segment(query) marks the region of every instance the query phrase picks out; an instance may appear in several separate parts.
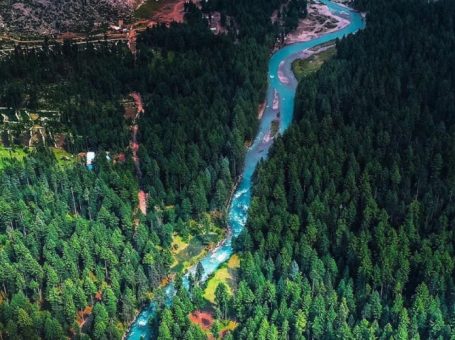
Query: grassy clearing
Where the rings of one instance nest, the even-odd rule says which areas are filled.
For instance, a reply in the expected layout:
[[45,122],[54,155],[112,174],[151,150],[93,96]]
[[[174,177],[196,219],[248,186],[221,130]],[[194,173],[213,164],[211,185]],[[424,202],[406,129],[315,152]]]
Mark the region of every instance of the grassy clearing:
[[189,244],[189,239],[188,241],[184,241],[182,237],[179,235],[174,234],[171,247],[171,251],[174,258],[174,262],[172,266],[172,268],[179,266],[179,262],[177,258],[177,256],[181,253],[187,248]]
[[173,253],[177,253],[176,254],[182,251],[188,247],[188,242],[185,242],[182,238],[182,237],[178,235],[174,235],[173,238],[172,245],[172,249]]
[[303,78],[308,76],[313,73],[319,70],[324,63],[331,58],[336,54],[336,47],[331,47],[326,50],[319,53],[313,55],[306,59],[299,59],[293,62],[292,67],[294,73],[296,77],[299,81]]
[[232,320],[226,320],[226,321],[222,323],[222,327],[220,331],[219,330],[219,335],[222,337],[225,333],[234,331],[235,329],[238,325],[238,323]]
[[229,294],[233,295],[232,294],[236,287],[236,281],[238,268],[240,267],[240,260],[237,254],[231,256],[228,262],[220,267],[214,274],[207,283],[206,288],[204,292],[204,298],[210,302],[215,304],[215,293],[217,286],[221,283],[227,284]]
[[[7,148],[3,146],[0,146],[0,169],[4,168],[8,165],[16,161],[22,161],[30,153],[35,149],[33,148],[15,147],[11,148]],[[76,157],[64,150],[56,148],[50,148],[54,155],[58,163],[62,165],[68,164],[72,164],[76,161]]]
[[147,19],[151,17],[160,7],[166,0],[147,0],[135,11],[134,16],[138,19]]
[[174,234],[172,251],[174,262],[171,268],[172,272],[177,273],[182,273],[202,259],[208,252],[210,247],[218,242],[222,238],[222,234],[211,232],[203,235],[189,236],[188,241],[184,241],[180,236]]
[[76,157],[73,155],[62,149],[56,148],[50,148],[56,158],[56,159],[59,164],[74,164],[75,160],[76,162]]
[[25,158],[27,154],[25,150],[22,148],[6,148],[2,146],[0,146],[0,169],[2,169],[13,162],[17,161],[21,161]]
[[238,255],[237,254],[233,254],[229,260],[227,264],[228,268],[233,270],[236,269],[240,268],[240,259]]
[[233,279],[227,267],[224,267],[217,270],[212,278],[208,281],[207,286],[204,292],[204,298],[210,302],[215,304],[215,292],[218,285],[223,282],[227,285],[229,294],[232,295],[232,290],[230,286],[229,282],[233,280]]

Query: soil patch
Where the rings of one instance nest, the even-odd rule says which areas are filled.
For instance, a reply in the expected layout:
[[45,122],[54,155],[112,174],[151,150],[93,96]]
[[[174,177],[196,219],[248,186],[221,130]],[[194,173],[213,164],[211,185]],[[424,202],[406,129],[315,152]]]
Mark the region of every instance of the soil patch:
[[184,16],[184,5],[187,0],[163,0],[159,1],[153,0],[147,0],[136,10],[135,14],[136,18],[141,19],[145,19],[149,20],[149,27],[151,23],[160,23],[169,24],[172,22],[183,22]]
[[202,329],[205,330],[209,330],[214,322],[214,318],[212,314],[208,312],[204,311],[197,310],[189,314],[189,317],[190,321],[197,325]]

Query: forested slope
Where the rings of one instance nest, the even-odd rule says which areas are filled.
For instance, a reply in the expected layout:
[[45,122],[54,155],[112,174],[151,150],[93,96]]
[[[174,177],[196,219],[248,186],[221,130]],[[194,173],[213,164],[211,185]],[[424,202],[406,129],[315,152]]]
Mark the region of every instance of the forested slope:
[[[274,43],[279,28],[270,21],[273,10],[280,7],[282,0],[268,1],[239,1],[234,5],[224,1],[215,1],[210,10],[219,10],[231,17],[232,24],[226,35],[216,36],[209,30],[200,10],[190,3],[186,7],[186,24],[176,24],[149,29],[138,37],[139,52],[136,60],[124,44],[114,45],[106,43],[96,45],[78,46],[66,43],[61,46],[44,47],[43,52],[19,50],[12,56],[0,62],[0,105],[16,109],[25,107],[31,109],[50,108],[62,111],[62,121],[73,131],[73,138],[66,138],[66,148],[71,152],[108,150],[112,152],[123,152],[128,146],[130,122],[125,119],[121,102],[132,90],[142,93],[146,109],[139,122],[139,153],[143,175],[141,185],[150,195],[151,205],[159,204],[175,205],[177,216],[184,219],[210,209],[222,209],[235,179],[242,167],[245,144],[254,137],[257,121],[257,108],[265,95],[267,63],[269,52]],[[292,6],[289,10],[294,17],[296,11]]]
[[257,106],[261,99],[266,82],[265,73],[268,48],[254,41],[240,41],[236,46],[231,38],[213,36],[202,21],[192,26],[175,25],[169,29],[161,27],[144,34],[140,41],[139,70],[148,68],[148,72],[137,73],[144,78],[141,85],[150,95],[145,97],[146,113],[140,123],[140,138],[142,146],[139,153],[144,177],[143,184],[155,202],[163,201],[180,204],[179,214],[184,217],[194,213],[198,214],[209,209],[222,209],[234,179],[242,170],[245,141],[253,138],[257,122]]
[[[79,165],[59,165],[49,156],[31,154],[24,162],[8,165],[0,173],[0,288],[0,335],[9,338],[61,338],[72,334],[99,339],[119,338],[138,308],[154,294],[162,278],[169,273],[172,236],[191,218],[198,219],[202,212],[223,208],[234,181],[242,168],[245,145],[254,135],[257,123],[257,106],[264,96],[268,55],[279,29],[268,19],[283,1],[241,0],[227,12],[235,23],[226,36],[213,36],[201,14],[192,4],[187,6],[186,24],[174,24],[167,28],[161,26],[149,30],[138,38],[139,51],[136,60],[124,44],[73,45],[67,42],[60,46],[45,44],[42,51],[17,49],[11,56],[0,61],[0,105],[17,109],[52,109],[62,112],[61,122],[71,130],[73,138],[67,138],[65,148],[74,153],[93,149],[98,154],[93,173]],[[143,175],[139,183],[132,173],[131,151],[127,151],[127,162],[108,162],[103,151],[110,151],[111,157],[128,149],[131,121],[125,119],[122,101],[133,91],[141,92],[146,109],[139,121],[139,154]],[[150,208],[147,216],[141,217],[136,213],[137,193],[140,187],[149,193]],[[218,2],[214,8],[223,11],[223,2]],[[249,20],[241,18],[247,10]]]
[[151,217],[140,224],[135,221],[137,201],[137,184],[132,172],[122,167],[99,163],[96,172],[90,172],[80,165],[60,167],[48,151],[41,151],[25,159],[24,164],[18,163],[4,167],[0,179],[0,283],[1,288],[0,319],[0,332],[5,339],[60,339],[71,333],[75,335],[84,332],[96,338],[120,338],[125,328],[118,321],[128,322],[133,318],[138,304],[146,301],[149,293],[168,272],[170,257],[168,250],[160,237],[163,226],[159,220]]
[[238,249],[243,251],[239,288],[230,302],[231,314],[241,322],[234,334],[234,338],[315,338],[447,339],[455,336],[454,232],[455,150],[455,26],[455,3],[451,1],[428,2],[395,0],[359,4],[369,10],[367,29],[339,43],[337,56],[316,74],[303,80],[299,87],[296,102],[296,122],[283,137],[277,140],[267,160],[258,169],[247,229],[237,242]]

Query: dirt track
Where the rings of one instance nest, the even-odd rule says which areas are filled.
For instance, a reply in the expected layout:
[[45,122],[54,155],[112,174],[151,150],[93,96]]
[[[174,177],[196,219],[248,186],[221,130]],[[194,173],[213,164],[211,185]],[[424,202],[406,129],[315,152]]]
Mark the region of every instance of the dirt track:
[[[140,160],[137,154],[139,149],[139,144],[137,140],[137,133],[139,129],[138,122],[140,115],[144,113],[144,108],[142,99],[141,95],[137,92],[133,92],[129,95],[134,99],[135,115],[133,120],[133,124],[131,127],[131,136],[130,147],[132,151],[133,155],[133,162],[135,166],[138,178],[141,178],[142,175],[140,167]],[[138,193],[139,209],[142,213],[142,214],[146,215],[147,211],[147,198],[148,194],[141,190]],[[125,108],[125,116],[130,119],[132,115],[130,108]]]
[[157,22],[169,24],[174,21],[177,22],[183,22],[184,16],[184,5],[187,0],[170,0],[168,1],[164,1],[163,4],[152,17],[151,19]]

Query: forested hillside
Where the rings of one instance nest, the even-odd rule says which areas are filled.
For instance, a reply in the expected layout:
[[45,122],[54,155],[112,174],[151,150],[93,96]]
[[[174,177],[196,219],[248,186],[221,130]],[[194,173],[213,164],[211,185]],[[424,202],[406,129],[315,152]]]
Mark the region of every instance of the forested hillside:
[[16,339],[60,339],[71,333],[78,334],[82,331],[96,338],[120,338],[125,328],[117,321],[128,322],[133,318],[138,304],[146,301],[150,292],[167,273],[171,256],[162,236],[163,224],[151,215],[141,222],[137,219],[137,183],[131,171],[121,167],[99,162],[96,172],[91,172],[79,165],[60,167],[50,153],[44,150],[25,159],[24,164],[17,163],[4,167],[0,179],[0,300],[0,331],[3,338]]
[[[265,94],[267,59],[279,28],[270,21],[273,10],[278,9],[282,1],[241,0],[227,12],[233,25],[225,36],[213,36],[199,9],[191,4],[187,6],[186,23],[150,29],[138,37],[139,50],[135,58],[124,44],[101,43],[96,45],[77,46],[67,42],[60,46],[45,44],[42,51],[17,49],[15,53],[0,61],[0,105],[17,110],[53,109],[62,113],[61,121],[73,134],[65,140],[65,148],[73,153],[90,150],[98,153],[92,173],[80,165],[60,164],[44,152],[30,155],[21,163],[6,164],[0,175],[0,282],[0,335],[7,338],[61,338],[72,334],[101,339],[119,338],[138,308],[153,295],[172,263],[170,252],[172,238],[190,218],[198,220],[203,212],[224,209],[230,190],[243,165],[245,146],[254,136],[257,122],[257,109]],[[139,155],[142,173],[139,183],[133,174],[132,155],[128,148],[131,121],[125,118],[122,102],[133,90],[141,93],[146,110],[139,120]],[[149,214],[141,218],[136,210],[139,187],[149,193]],[[108,162],[103,151],[109,151],[112,158],[126,151],[127,161]],[[217,2],[214,10],[224,11],[222,2]]]
[[[149,194],[152,205],[168,204],[175,205],[177,215],[184,219],[210,209],[222,209],[235,179],[242,167],[245,144],[253,138],[256,127],[257,107],[265,96],[267,61],[270,49],[274,43],[279,28],[270,21],[273,10],[279,8],[282,1],[259,1],[238,1],[234,6],[226,1],[213,2],[213,10],[225,11],[231,18],[232,25],[225,36],[213,36],[199,9],[189,3],[186,8],[187,24],[174,24],[169,28],[162,26],[148,30],[137,38],[139,51],[136,60],[125,45],[109,44],[78,46],[66,43],[62,46],[45,47],[43,52],[17,50],[14,55],[0,62],[0,105],[16,108],[26,107],[30,109],[49,108],[61,110],[63,122],[73,131],[73,137],[66,140],[66,148],[72,152],[95,150],[124,151],[128,146],[130,122],[125,119],[121,101],[133,90],[142,94],[146,108],[139,125],[139,154],[143,175],[141,185]],[[288,11],[295,16],[295,10],[292,6]]]
[[199,214],[210,209],[223,209],[234,179],[242,170],[245,141],[253,139],[257,122],[257,107],[263,95],[266,82],[265,74],[268,48],[254,41],[241,40],[236,46],[229,37],[217,37],[211,34],[204,22],[197,22],[190,26],[175,25],[169,29],[162,27],[146,32],[140,39],[140,53],[138,57],[138,75],[143,90],[151,94],[145,97],[146,113],[141,121],[139,138],[143,147],[139,151],[144,178],[143,184],[155,203],[164,201],[179,204],[178,214],[184,218],[192,213]]
[[[136,60],[124,46],[87,46],[83,49],[67,44],[40,52],[20,51],[0,63],[0,104],[13,107],[54,108],[63,111],[63,122],[74,131],[74,142],[68,140],[67,148],[73,152],[92,149],[99,152],[94,172],[75,164],[59,164],[48,151],[40,149],[22,161],[4,165],[0,173],[0,335],[5,338],[60,338],[71,335],[101,339],[119,338],[138,307],[152,296],[172,263],[170,251],[172,235],[185,221],[209,210],[222,209],[234,181],[242,168],[245,145],[254,137],[258,102],[264,97],[268,53],[280,29],[268,20],[283,1],[252,0],[212,1],[203,11],[217,10],[231,19],[227,36],[212,36],[198,8],[187,6],[187,23],[151,29],[139,37]],[[241,258],[235,295],[228,294],[224,284],[215,290],[214,309],[219,319],[238,322],[223,339],[324,339],[328,338],[447,339],[455,337],[455,203],[455,101],[455,2],[448,0],[428,3],[420,0],[359,0],[357,7],[368,12],[367,29],[337,43],[337,55],[318,72],[301,80],[296,98],[295,123],[284,136],[277,139],[268,159],[259,166],[246,230],[234,244]],[[187,318],[189,313],[206,305],[201,285],[192,283],[188,293],[177,274],[174,305],[159,312],[153,324],[158,339],[201,339],[207,336]],[[130,161],[111,163],[101,151],[122,152],[128,146],[130,121],[125,119],[121,102],[132,90],[142,93],[146,109],[140,120],[139,140],[142,177],[138,184]],[[139,185],[149,193],[152,207],[146,217],[136,212]],[[303,5],[293,0],[287,21],[290,26]]]
[[395,0],[360,4],[369,10],[367,29],[339,43],[337,56],[316,74],[304,79],[299,86],[296,103],[296,122],[282,138],[277,140],[267,161],[258,169],[247,229],[237,242],[238,250],[243,251],[239,288],[229,304],[231,315],[240,322],[233,337],[263,339],[312,338],[449,339],[455,336],[454,230],[455,154],[455,28],[453,22],[455,7],[454,1],[407,1]]

